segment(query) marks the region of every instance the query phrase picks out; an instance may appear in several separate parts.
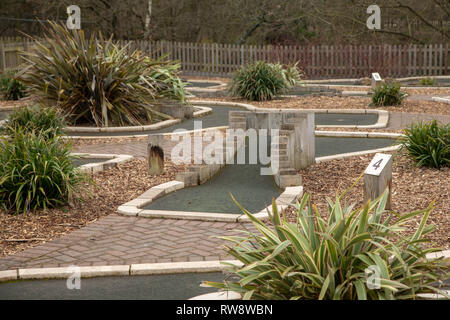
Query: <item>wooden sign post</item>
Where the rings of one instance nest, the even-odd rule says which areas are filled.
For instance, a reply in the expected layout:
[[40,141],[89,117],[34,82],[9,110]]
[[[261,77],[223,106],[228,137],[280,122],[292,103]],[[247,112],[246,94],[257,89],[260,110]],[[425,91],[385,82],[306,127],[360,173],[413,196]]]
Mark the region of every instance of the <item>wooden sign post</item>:
[[387,154],[377,153],[372,160],[365,171],[364,177],[365,199],[366,203],[369,199],[373,200],[377,198],[382,195],[386,188],[389,188],[389,196],[386,205],[386,209],[391,210],[391,197],[392,189],[391,191],[392,177],[392,155]]
[[371,84],[372,89],[374,89],[380,86],[382,82],[382,79],[379,73],[372,73]]
[[163,135],[159,134],[150,134],[149,137],[147,152],[148,150],[148,171],[150,175],[160,175],[164,173],[164,162],[163,139]]

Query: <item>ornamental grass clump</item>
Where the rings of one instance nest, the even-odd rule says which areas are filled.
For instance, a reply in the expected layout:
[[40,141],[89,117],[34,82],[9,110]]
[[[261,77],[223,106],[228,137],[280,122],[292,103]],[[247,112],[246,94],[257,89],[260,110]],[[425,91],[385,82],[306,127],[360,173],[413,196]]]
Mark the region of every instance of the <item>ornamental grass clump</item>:
[[[337,196],[335,201],[328,199],[327,221],[322,217],[315,206],[311,204],[309,195],[305,194],[296,207],[296,221],[292,222],[281,216],[274,202],[273,207],[273,215],[270,215],[271,227],[241,207],[242,211],[252,222],[259,233],[245,231],[242,236],[222,237],[233,244],[226,247],[229,254],[241,262],[241,266],[229,264],[228,268],[239,280],[226,280],[222,283],[204,282],[209,286],[240,293],[244,299],[337,299],[360,300],[371,299],[417,299],[420,293],[441,292],[432,285],[449,274],[442,260],[428,260],[425,255],[437,250],[423,248],[424,236],[434,229],[426,223],[432,209],[431,205],[427,209],[399,216],[384,209],[389,195],[387,190],[380,198],[372,202],[368,202],[361,208],[355,210],[352,206],[341,206],[342,196]],[[418,215],[423,215],[416,232],[410,235],[401,234],[402,226]]]
[[431,77],[427,77],[425,78],[424,78],[420,80],[420,84],[424,86],[435,86],[437,83],[436,79]]
[[3,135],[14,136],[16,132],[21,131],[22,134],[41,131],[41,138],[48,139],[63,134],[63,130],[66,125],[65,118],[57,108],[51,107],[46,107],[42,105],[33,105],[15,109],[8,117],[5,124],[0,130]]
[[0,92],[3,96],[4,100],[18,100],[26,96],[26,86],[20,81],[16,78],[13,72],[9,71],[4,73],[0,75]]
[[417,166],[424,166],[438,168],[450,165],[450,124],[440,124],[435,120],[428,122],[420,122],[412,125],[404,130],[405,137],[399,139],[402,146],[412,158],[416,162]]
[[20,75],[20,79],[28,86],[31,92],[38,96],[49,105],[55,105],[66,115],[68,123],[72,125],[94,125],[98,127],[140,125],[152,123],[173,118],[155,110],[155,106],[161,103],[160,98],[167,98],[167,93],[172,98],[176,97],[180,100],[184,100],[184,93],[183,88],[170,86],[178,83],[177,76],[173,71],[178,65],[161,60],[153,61],[136,50],[131,52],[128,46],[121,47],[111,39],[105,41],[101,34],[86,38],[82,30],[68,30],[64,26],[49,22],[48,26],[44,26],[45,36],[44,40],[34,39],[37,47],[32,51],[24,54],[24,59],[29,65]]
[[168,60],[166,56],[160,57],[160,59],[153,61],[149,58],[147,58],[143,61],[148,64],[150,73],[149,74],[150,82],[155,84],[155,87],[159,95],[162,97],[170,99],[184,103],[186,102],[186,94],[185,87],[186,83],[183,82],[179,76],[180,72],[181,65],[179,62]]
[[394,82],[385,82],[378,87],[373,90],[372,101],[373,105],[378,106],[394,106],[401,105],[402,102],[407,95],[403,92],[401,92],[401,84]]
[[73,158],[70,154],[70,145],[60,136],[48,138],[45,132],[39,131],[27,132],[18,127],[13,136],[8,138],[0,138],[0,202],[2,207],[9,212],[24,213],[30,210],[43,209],[66,204],[72,201],[74,193],[80,186],[86,177],[73,163]]
[[301,74],[296,65],[283,67],[281,64],[271,64],[263,61],[261,61],[248,65],[241,68],[234,73],[229,91],[232,95],[252,101],[264,101],[271,100],[282,92],[299,83],[301,79]]

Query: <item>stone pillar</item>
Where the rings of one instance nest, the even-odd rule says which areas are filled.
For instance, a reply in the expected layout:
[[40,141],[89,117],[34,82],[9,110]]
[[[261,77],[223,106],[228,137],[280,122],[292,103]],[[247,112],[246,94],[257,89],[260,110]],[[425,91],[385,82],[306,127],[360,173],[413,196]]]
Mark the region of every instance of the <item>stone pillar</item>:
[[242,111],[229,111],[229,128],[232,129],[241,129],[246,130],[247,128],[247,122],[246,118],[248,112]]
[[292,131],[289,136],[288,149],[288,156],[293,168],[297,170],[306,168],[315,163],[315,155],[314,112],[293,112],[291,113],[284,113],[282,128],[288,128]]
[[163,139],[164,135],[158,134],[150,134],[149,137],[147,152],[148,152],[148,171],[150,175],[160,175],[164,173],[164,160]]

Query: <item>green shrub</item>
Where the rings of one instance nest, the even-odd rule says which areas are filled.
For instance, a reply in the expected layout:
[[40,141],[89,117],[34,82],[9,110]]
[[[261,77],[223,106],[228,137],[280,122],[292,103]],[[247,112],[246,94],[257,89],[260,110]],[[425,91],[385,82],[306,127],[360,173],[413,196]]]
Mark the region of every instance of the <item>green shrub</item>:
[[47,139],[59,135],[63,135],[63,130],[66,125],[64,116],[55,108],[36,105],[29,107],[17,108],[14,112],[10,114],[4,127],[1,131],[4,135],[14,136],[16,131],[20,130],[24,133],[41,131],[41,136]]
[[287,65],[283,66],[283,65],[279,63],[273,64],[268,64],[273,67],[276,72],[281,75],[281,76],[287,85],[289,87],[297,85],[301,83],[302,81],[303,75],[301,71],[299,70],[298,66],[298,62],[292,65]]
[[436,79],[431,77],[427,77],[420,80],[421,85],[426,86],[432,86],[436,85]]
[[0,202],[6,210],[18,213],[43,208],[52,207],[65,204],[72,200],[73,194],[85,177],[73,163],[73,158],[70,154],[70,146],[59,136],[49,139],[44,138],[40,132],[25,133],[19,128],[12,139],[0,138]]
[[372,103],[376,106],[391,106],[400,105],[406,96],[406,94],[400,91],[401,87],[400,83],[390,82],[385,82],[378,87],[374,89],[372,99]]
[[[97,39],[92,35],[90,39],[86,39],[83,30],[68,30],[63,26],[49,22],[49,27],[44,27],[46,34],[44,41],[36,39],[37,47],[35,51],[25,54],[24,59],[31,65],[21,73],[21,80],[29,87],[31,91],[45,100],[51,100],[49,104],[58,106],[67,117],[67,121],[71,124],[94,124],[99,127],[147,124],[172,117],[154,110],[154,106],[162,102],[159,98],[164,97],[170,84],[167,80],[167,74],[171,77],[177,76],[172,72],[177,66],[161,60],[153,61],[142,55],[137,50],[127,54],[128,47],[120,47],[110,39],[105,41],[100,34]],[[161,75],[156,77],[155,73],[160,73],[167,67],[166,75]],[[181,95],[181,90],[177,89],[176,95]]]
[[166,60],[166,57],[162,57],[161,59],[153,62],[150,58],[146,58],[145,62],[150,66],[149,68],[150,72],[149,77],[151,79],[151,83],[154,83],[157,91],[162,97],[164,97],[182,102],[185,102],[186,98],[185,83],[180,79],[179,75],[181,66],[179,62],[169,61],[171,60]]
[[26,88],[23,83],[16,78],[12,72],[8,72],[1,75],[0,78],[0,91],[3,96],[4,100],[18,100],[26,96]]
[[418,166],[425,166],[439,168],[446,165],[450,165],[450,124],[440,125],[435,120],[430,122],[420,122],[416,124],[413,124],[408,128],[404,130],[406,137],[400,139],[402,146],[414,160]]
[[[438,292],[431,285],[438,279],[446,277],[440,273],[446,270],[443,260],[426,260],[425,255],[438,249],[423,249],[424,236],[434,229],[426,223],[432,207],[398,217],[392,213],[385,211],[385,205],[388,198],[388,190],[380,198],[373,202],[369,202],[360,209],[353,210],[353,206],[341,206],[341,197],[336,197],[335,203],[328,198],[328,220],[323,219],[315,206],[311,205],[309,195],[305,194],[297,207],[297,222],[288,222],[285,217],[281,218],[274,202],[273,213],[270,217],[273,227],[270,227],[247,211],[242,209],[258,230],[258,234],[245,231],[243,236],[222,237],[234,244],[227,247],[228,253],[244,265],[239,266],[230,264],[228,268],[240,281],[225,280],[223,283],[205,282],[206,285],[242,294],[245,299],[416,299],[419,293]],[[414,234],[407,236],[399,234],[402,225],[409,222],[411,218],[423,214],[420,224]],[[373,277],[371,280],[379,279],[379,287],[370,287],[366,285],[366,272]],[[371,271],[379,271],[379,278]],[[376,281],[370,284],[377,285]]]
[[281,64],[271,64],[263,61],[258,62],[245,66],[235,72],[233,76],[229,90],[232,95],[244,98],[251,101],[264,101],[273,99],[276,96],[300,81],[301,74],[295,65],[284,68]]

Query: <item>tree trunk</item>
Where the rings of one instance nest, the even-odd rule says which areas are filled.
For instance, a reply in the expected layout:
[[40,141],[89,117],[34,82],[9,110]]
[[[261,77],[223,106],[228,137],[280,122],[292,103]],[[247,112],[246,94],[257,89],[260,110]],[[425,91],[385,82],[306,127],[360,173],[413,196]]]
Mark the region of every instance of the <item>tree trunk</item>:
[[152,9],[152,0],[148,0],[147,15],[146,13],[145,22],[145,26],[144,39],[148,39],[150,35],[150,28]]

